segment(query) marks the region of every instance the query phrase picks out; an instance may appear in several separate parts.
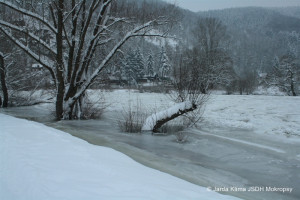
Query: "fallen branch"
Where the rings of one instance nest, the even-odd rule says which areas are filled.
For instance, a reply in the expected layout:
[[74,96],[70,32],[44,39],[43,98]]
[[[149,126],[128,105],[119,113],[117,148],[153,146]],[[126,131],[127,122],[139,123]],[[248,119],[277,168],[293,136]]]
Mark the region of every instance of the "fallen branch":
[[193,111],[197,109],[197,105],[190,102],[181,102],[183,103],[179,103],[166,110],[153,114],[147,118],[142,128],[142,131],[151,131],[155,133],[159,132],[159,129],[166,123],[176,118],[189,112]]

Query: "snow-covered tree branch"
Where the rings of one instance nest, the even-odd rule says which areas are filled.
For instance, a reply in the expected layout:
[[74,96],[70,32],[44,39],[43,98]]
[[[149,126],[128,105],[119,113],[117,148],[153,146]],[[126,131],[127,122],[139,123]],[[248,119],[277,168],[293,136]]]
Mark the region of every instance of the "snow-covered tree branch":
[[[7,1],[0,0],[0,4],[13,11],[22,15],[25,25],[38,24],[40,28],[45,31],[50,30],[48,38],[43,38],[38,34],[38,30],[33,30],[25,29],[21,26],[11,23],[5,21],[0,18],[0,30],[21,49],[25,52],[32,58],[49,70],[56,84],[57,91],[56,102],[56,116],[58,120],[80,118],[81,108],[84,101],[85,92],[93,82],[108,65],[111,60],[118,51],[130,38],[150,36],[153,37],[166,37],[166,33],[161,33],[153,34],[152,30],[156,27],[168,25],[169,18],[162,16],[155,16],[143,23],[139,22],[132,23],[133,20],[120,15],[114,8],[113,12],[111,7],[119,2],[112,0],[73,0],[69,1],[61,0],[52,0],[48,2],[49,16],[45,16],[31,10],[16,5]],[[37,44],[39,48],[43,48],[48,52],[41,55],[39,49],[36,49]],[[30,38],[25,40],[16,33],[21,33],[26,38]],[[96,55],[101,51],[101,56]],[[125,28],[118,28],[122,25]]]
[[51,25],[52,24],[43,17],[36,13],[34,13],[30,11],[17,6],[10,2],[5,0],[0,0],[0,4],[9,8],[21,14],[32,18],[36,20],[37,20],[42,23],[47,27],[54,33],[58,32],[57,31],[55,27]]
[[[22,27],[16,26],[12,24],[5,22],[2,20],[0,20],[0,24],[2,27],[6,27],[11,29],[22,33],[34,40],[38,42],[39,42],[39,44],[46,48],[49,51],[53,54],[56,55],[56,50],[52,48],[51,47],[51,46],[44,41],[39,37],[30,32],[24,28]],[[4,32],[7,33],[7,34],[9,33],[4,31],[6,30],[2,29],[0,29]],[[10,38],[13,39],[12,35]]]
[[[44,56],[39,55],[33,51],[30,47],[26,45],[10,33],[10,32],[0,25],[0,31],[8,38],[16,45],[26,53],[32,58],[39,63],[49,71],[54,81],[55,79],[56,81],[53,65],[49,59]],[[40,42],[41,42],[41,40],[37,40]]]

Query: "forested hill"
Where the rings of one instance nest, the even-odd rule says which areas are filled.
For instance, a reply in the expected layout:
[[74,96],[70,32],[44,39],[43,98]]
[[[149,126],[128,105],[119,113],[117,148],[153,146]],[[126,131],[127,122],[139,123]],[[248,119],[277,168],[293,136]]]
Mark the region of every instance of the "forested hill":
[[300,19],[300,6],[295,6],[293,7],[276,8],[271,8],[274,10],[284,15],[289,16],[295,17]]
[[[173,26],[169,35],[176,36],[179,40],[180,48],[191,48],[196,44],[194,32],[197,27],[197,21],[201,18],[205,18],[209,17],[219,19],[226,26],[227,32],[230,38],[230,52],[235,68],[250,68],[260,72],[265,72],[272,68],[273,62],[275,57],[283,55],[288,50],[288,44],[287,40],[293,32],[300,33],[300,7],[272,8],[253,7],[237,8],[232,8],[220,10],[194,12],[177,7],[176,16],[178,23]],[[141,12],[149,12],[145,10],[158,11],[160,15],[168,14],[170,4],[160,0],[147,0],[143,1],[137,0],[125,0],[133,5],[134,10],[141,10]],[[167,48],[167,53],[172,63],[172,57],[176,57],[174,52],[174,48]],[[154,47],[148,47],[154,52],[160,51]],[[160,46],[165,43],[159,42],[157,46]],[[247,62],[243,57],[247,57]],[[165,10],[161,9],[166,6]]]
[[[300,33],[300,7],[274,8],[248,7],[243,8],[234,8],[202,12],[196,13],[201,17],[212,17],[220,19],[226,26],[231,38],[232,55],[236,55],[236,60],[235,65],[239,67],[245,64],[238,61],[241,56],[246,55],[252,59],[251,64],[252,62],[251,68],[255,67],[257,70],[265,72],[272,68],[274,57],[280,56],[286,52],[288,48],[287,39],[291,33],[295,32]],[[250,67],[248,65],[243,67]]]
[[248,7],[243,8],[233,8],[221,10],[210,11],[202,12],[198,12],[199,16],[206,17],[215,17],[221,19],[225,25],[232,29],[236,31],[241,30],[248,30],[259,29],[263,32],[273,31],[277,32],[282,31],[300,31],[300,7],[292,7],[272,9],[273,8]]
[[[196,36],[203,28],[200,27],[198,22],[205,18],[214,18],[220,20],[222,24],[227,28],[224,34],[230,39],[227,41],[221,41],[223,44],[222,48],[226,49],[226,52],[232,62],[231,65],[235,71],[235,75],[241,80],[247,80],[252,79],[253,83],[246,83],[250,85],[257,85],[256,81],[261,73],[269,73],[273,70],[274,64],[274,60],[280,58],[292,51],[298,55],[300,51],[299,49],[300,33],[300,7],[271,8],[255,7],[244,7],[242,8],[231,8],[219,10],[197,12],[192,12],[185,9],[177,8],[176,15],[178,23],[174,25],[169,33],[171,36],[175,36],[179,39],[178,48],[166,48],[172,66],[178,65],[178,60],[176,64],[180,52],[175,52],[179,49],[191,49],[200,43]],[[167,3],[157,0],[140,1],[128,0],[130,2],[136,2],[139,6],[136,7],[142,8],[142,2],[149,4],[148,7],[160,8],[168,5]],[[202,59],[195,53],[194,58]],[[153,52],[158,52],[154,46]],[[166,13],[159,13],[162,15],[167,14],[167,8]],[[186,59],[191,61],[191,58]],[[165,43],[158,43],[162,45]],[[220,35],[224,33],[218,33]]]
[[[286,31],[290,32],[295,31],[300,32],[300,7],[273,8],[251,7],[246,7],[244,8],[232,8],[220,10],[204,11],[196,13],[185,9],[178,8],[176,16],[177,15],[179,22],[178,26],[174,26],[171,32],[177,36],[190,44],[193,44],[193,36],[191,32],[195,27],[196,22],[199,17],[211,17],[220,19],[227,27],[228,30],[233,36],[237,35],[250,34],[254,33],[255,35],[259,33],[261,37],[270,37],[270,35]],[[161,11],[161,7],[167,7],[169,4],[161,0],[147,0],[143,1],[137,0],[126,0],[124,1],[133,5],[130,7],[136,10],[142,9],[144,5],[147,4],[147,9],[155,10],[156,9]],[[162,16],[165,13],[161,13]]]

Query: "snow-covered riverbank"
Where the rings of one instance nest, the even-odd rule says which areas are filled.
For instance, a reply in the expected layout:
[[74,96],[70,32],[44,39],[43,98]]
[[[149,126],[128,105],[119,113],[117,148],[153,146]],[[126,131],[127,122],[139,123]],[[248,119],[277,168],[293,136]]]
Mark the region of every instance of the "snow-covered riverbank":
[[36,199],[40,200],[47,199],[61,199],[65,200],[70,199],[123,199],[194,199],[236,199],[236,198],[209,191],[205,188],[197,186],[159,171],[148,168],[134,161],[123,154],[109,148],[92,145],[86,142],[61,131],[33,122],[12,117],[0,113],[0,199],[19,200]]

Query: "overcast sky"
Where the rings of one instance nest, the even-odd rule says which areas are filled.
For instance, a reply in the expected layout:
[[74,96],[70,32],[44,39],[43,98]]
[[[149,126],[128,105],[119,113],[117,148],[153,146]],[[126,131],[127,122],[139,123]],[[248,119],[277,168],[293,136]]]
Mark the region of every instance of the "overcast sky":
[[194,11],[212,10],[236,7],[258,6],[261,7],[277,7],[296,6],[300,6],[300,0],[163,0],[165,1],[173,3],[175,2],[178,6]]

